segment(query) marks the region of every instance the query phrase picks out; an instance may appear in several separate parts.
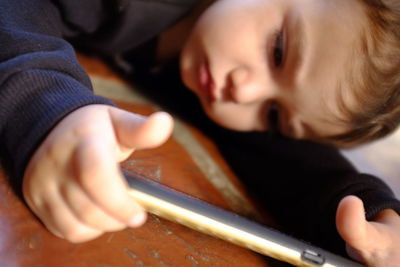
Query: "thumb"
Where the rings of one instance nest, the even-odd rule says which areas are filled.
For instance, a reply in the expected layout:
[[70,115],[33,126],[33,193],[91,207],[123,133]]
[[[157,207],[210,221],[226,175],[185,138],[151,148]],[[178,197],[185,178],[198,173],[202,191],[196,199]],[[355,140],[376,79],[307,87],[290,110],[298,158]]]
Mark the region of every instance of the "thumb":
[[338,232],[347,244],[347,251],[350,256],[355,259],[362,262],[363,260],[363,251],[367,250],[370,246],[371,242],[371,231],[370,226],[368,222],[365,217],[365,211],[362,200],[355,196],[348,196],[343,198],[339,204],[336,215],[336,224]]
[[154,113],[148,117],[132,113],[116,108],[112,108],[110,111],[111,118],[118,143],[121,148],[126,150],[152,148],[159,146],[167,140],[171,134],[173,129],[173,119],[167,112],[158,112]]

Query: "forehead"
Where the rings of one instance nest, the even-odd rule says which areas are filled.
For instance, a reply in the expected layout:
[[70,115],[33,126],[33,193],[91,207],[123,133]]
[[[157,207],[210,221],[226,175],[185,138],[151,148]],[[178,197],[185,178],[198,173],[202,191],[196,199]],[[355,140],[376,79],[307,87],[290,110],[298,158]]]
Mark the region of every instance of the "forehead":
[[364,12],[360,3],[355,0],[299,0],[297,1],[288,1],[294,7],[289,11],[293,19],[292,23],[300,24],[301,31],[291,33],[295,36],[301,35],[299,49],[301,54],[302,62],[297,71],[294,84],[295,88],[292,106],[296,111],[297,118],[304,123],[305,130],[309,135],[328,136],[342,133],[347,130],[347,126],[342,122],[346,120],[341,103],[350,108],[353,104],[352,93],[347,79],[352,70],[352,61],[356,60],[356,54],[361,38],[361,33],[365,23]]

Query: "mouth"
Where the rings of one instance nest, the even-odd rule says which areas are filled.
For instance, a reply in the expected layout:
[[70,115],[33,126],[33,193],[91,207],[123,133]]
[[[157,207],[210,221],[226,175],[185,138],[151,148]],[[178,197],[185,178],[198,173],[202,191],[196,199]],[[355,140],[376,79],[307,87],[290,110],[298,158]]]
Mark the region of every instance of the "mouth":
[[209,103],[213,102],[216,100],[213,92],[215,87],[213,79],[209,69],[209,65],[207,60],[206,60],[200,65],[198,73],[198,78],[200,90],[200,92]]

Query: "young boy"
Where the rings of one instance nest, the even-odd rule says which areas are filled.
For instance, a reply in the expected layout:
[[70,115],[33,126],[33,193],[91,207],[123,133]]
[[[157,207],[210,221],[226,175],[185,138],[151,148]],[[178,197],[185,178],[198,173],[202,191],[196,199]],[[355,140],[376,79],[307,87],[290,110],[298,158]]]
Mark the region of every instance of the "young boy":
[[[159,38],[157,56],[163,59],[181,50],[181,76],[186,86],[196,94],[209,117],[222,126],[239,131],[264,131],[275,129],[289,137],[343,145],[372,140],[386,134],[396,127],[388,123],[399,117],[395,102],[397,93],[389,94],[398,82],[399,31],[396,27],[400,19],[398,7],[394,1],[385,6],[380,1],[334,0],[220,0],[201,3],[188,14],[198,1],[176,1],[172,2],[120,0],[106,3],[99,0],[74,1],[2,0],[0,7],[0,100],[1,158],[14,182],[21,181],[24,200],[52,233],[73,242],[81,242],[95,238],[105,232],[140,226],[146,219],[145,211],[129,197],[118,164],[135,150],[157,146],[167,139],[172,129],[172,118],[166,113],[156,113],[147,118],[111,107],[110,102],[92,94],[89,79],[76,61],[72,47],[65,39],[107,55],[123,55],[162,32],[186,13],[186,19]],[[300,203],[318,203],[321,209],[337,209],[336,228],[346,243],[350,256],[370,266],[396,266],[400,259],[400,217],[400,204],[385,185],[374,177],[358,174],[329,148],[309,143],[301,143],[277,137],[266,152],[249,151],[257,155],[267,154],[266,158],[257,157],[254,162],[276,157],[291,163],[299,176],[311,174],[321,190],[309,194],[310,183],[296,188]],[[183,44],[165,48],[171,32],[180,36]],[[268,203],[273,209],[287,209],[289,198]],[[308,154],[312,151],[309,159],[296,155],[301,149]],[[292,206],[287,214],[296,214],[296,202]],[[235,165],[239,173],[247,173]],[[380,88],[368,88],[377,83]],[[381,76],[385,83],[379,84]]]

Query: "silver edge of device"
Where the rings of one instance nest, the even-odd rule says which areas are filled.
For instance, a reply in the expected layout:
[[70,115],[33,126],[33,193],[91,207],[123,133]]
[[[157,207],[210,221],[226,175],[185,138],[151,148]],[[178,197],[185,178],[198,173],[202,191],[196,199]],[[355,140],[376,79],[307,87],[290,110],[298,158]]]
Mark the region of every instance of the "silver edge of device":
[[156,197],[134,189],[130,189],[129,192],[132,197],[146,208],[151,213],[166,219],[173,221],[209,235],[214,236],[265,255],[297,266],[312,267],[318,266],[329,267],[333,267],[337,266],[326,262],[322,265],[317,265],[303,261],[300,252],[281,245],[256,235],[248,232],[244,229],[223,223],[207,216],[199,213],[195,211],[186,209]]

